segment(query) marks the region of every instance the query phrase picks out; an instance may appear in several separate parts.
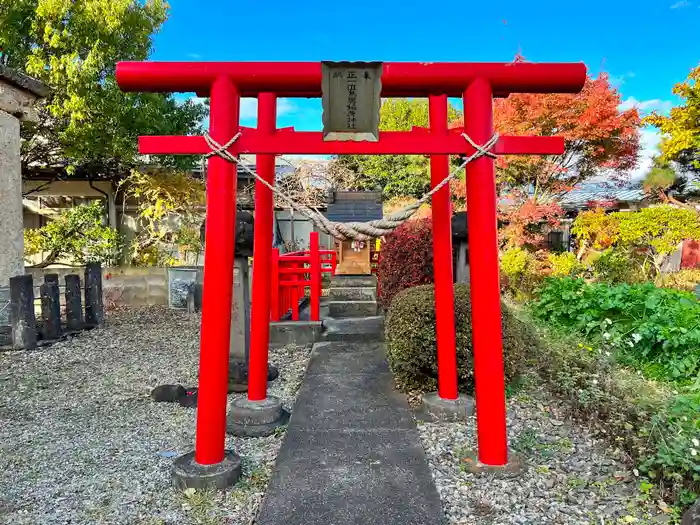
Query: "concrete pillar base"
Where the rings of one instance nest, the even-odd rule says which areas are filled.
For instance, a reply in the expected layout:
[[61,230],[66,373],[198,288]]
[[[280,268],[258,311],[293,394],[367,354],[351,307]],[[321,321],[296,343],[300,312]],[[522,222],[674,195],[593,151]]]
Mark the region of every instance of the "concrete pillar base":
[[237,483],[241,475],[241,458],[232,451],[226,449],[224,459],[220,463],[211,465],[201,465],[194,460],[195,454],[191,452],[177,458],[174,463],[172,473],[173,484],[176,489],[183,490],[190,488],[203,490],[208,489],[223,490]]
[[459,395],[458,399],[452,400],[440,398],[436,392],[422,395],[422,407],[425,412],[429,414],[435,419],[439,421],[467,421],[469,417],[473,415],[475,411],[475,402],[473,398],[465,395]]
[[[237,360],[235,361],[231,360],[229,364],[229,376],[228,389],[229,393],[240,393],[247,392],[248,388],[248,365],[246,362]],[[267,381],[270,382],[278,378],[279,374],[278,368],[268,363],[268,374]]]
[[269,395],[265,400],[253,401],[244,398],[234,400],[231,405],[227,420],[227,433],[237,436],[246,437],[260,437],[272,434],[276,428],[287,424],[290,414],[283,408],[280,399]]
[[499,466],[482,464],[478,460],[478,451],[467,451],[458,458],[460,462],[460,467],[468,472],[476,474],[490,474],[488,475],[504,478],[516,478],[523,474],[527,468],[526,460],[521,456],[511,451],[508,454],[508,464]]

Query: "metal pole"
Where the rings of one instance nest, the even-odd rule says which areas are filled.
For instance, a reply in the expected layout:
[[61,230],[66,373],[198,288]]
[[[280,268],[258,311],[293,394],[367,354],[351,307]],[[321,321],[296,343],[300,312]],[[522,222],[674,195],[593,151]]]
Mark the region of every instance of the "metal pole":
[[[493,159],[484,156],[468,164],[466,168],[467,184],[467,207],[469,236],[472,326],[479,460],[482,464],[498,466],[506,464],[508,459],[507,446],[504,371],[503,362],[496,205],[497,197]],[[487,80],[480,78],[473,81],[464,94],[465,132],[478,144],[483,144],[492,136],[493,128],[492,90]]]
[[[252,296],[253,298],[251,316],[251,340],[249,368],[248,400],[253,401],[265,400],[267,388],[269,332],[271,297],[271,264],[274,211],[272,191],[256,179],[255,188],[255,217]],[[272,93],[261,93],[258,97],[258,131],[273,134],[276,129],[276,95]],[[275,155],[256,155],[256,172],[272,185],[275,181]]]
[[[450,189],[447,184],[432,197],[432,215],[435,303],[437,342],[438,382],[438,396],[444,399],[454,399],[458,398],[456,346],[454,309],[454,288],[453,284],[451,223],[452,215]],[[429,103],[430,132],[434,135],[447,135],[448,104],[446,95],[430,95]],[[449,174],[449,155],[431,155],[430,160],[431,186],[435,186]]]
[[319,232],[310,232],[310,278],[311,282],[310,293],[310,315],[311,321],[320,321],[320,316],[321,278],[321,263],[319,249]]
[[[206,230],[205,235],[205,259],[200,347],[200,360],[195,460],[198,464],[207,465],[220,463],[224,457],[230,338],[234,255],[237,171],[235,165],[218,156],[212,156],[208,162]],[[223,145],[236,134],[239,128],[239,93],[237,88],[227,76],[221,76],[214,81],[211,90],[210,117],[210,135]]]

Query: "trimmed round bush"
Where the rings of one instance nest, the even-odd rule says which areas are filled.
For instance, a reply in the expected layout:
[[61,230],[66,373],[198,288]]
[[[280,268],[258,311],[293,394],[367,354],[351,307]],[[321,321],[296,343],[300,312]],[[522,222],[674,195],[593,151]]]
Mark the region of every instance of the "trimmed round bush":
[[[416,390],[431,391],[436,389],[438,376],[434,295],[434,285],[423,285],[403,290],[394,297],[386,317],[387,357],[397,385],[401,390]],[[459,391],[472,394],[474,386],[470,297],[468,284],[456,284],[454,288],[456,340]],[[525,360],[526,352],[531,336],[522,323],[517,319],[502,302],[502,322],[505,378],[508,385],[516,378]]]

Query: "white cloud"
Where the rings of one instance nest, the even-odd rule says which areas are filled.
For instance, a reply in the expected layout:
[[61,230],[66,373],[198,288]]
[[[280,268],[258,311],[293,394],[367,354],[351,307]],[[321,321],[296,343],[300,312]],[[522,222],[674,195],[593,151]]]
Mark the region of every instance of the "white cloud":
[[659,154],[658,146],[661,140],[659,132],[655,128],[647,127],[641,129],[639,160],[636,168],[630,174],[633,181],[642,179],[647,173],[653,164],[653,157]]
[[671,5],[671,9],[677,9],[679,8],[690,7],[693,3],[687,0],[681,0]]
[[187,57],[192,59],[195,60],[199,60],[203,57],[200,54],[196,53],[187,53]]
[[619,107],[620,112],[636,107],[641,114],[645,115],[654,111],[661,114],[667,114],[673,106],[672,101],[656,99],[638,101],[635,97],[629,97],[621,103]]

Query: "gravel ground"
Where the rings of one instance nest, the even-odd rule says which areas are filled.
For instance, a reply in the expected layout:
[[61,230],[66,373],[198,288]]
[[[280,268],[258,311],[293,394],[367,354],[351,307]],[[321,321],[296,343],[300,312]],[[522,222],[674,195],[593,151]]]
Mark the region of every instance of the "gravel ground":
[[524,392],[508,400],[508,425],[509,447],[527,461],[528,467],[523,475],[510,479],[490,474],[471,474],[461,469],[469,452],[475,450],[475,419],[467,423],[419,423],[419,431],[449,524],[566,524],[669,523],[672,519],[668,508],[662,503],[651,501],[639,479],[625,464],[622,453],[597,440],[579,423],[566,420],[561,406],[542,392]]
[[[170,475],[173,458],[193,449],[196,411],[167,403],[153,403],[149,392],[158,384],[179,383],[187,387],[197,385],[199,316],[156,308],[148,309],[110,313],[106,326],[38,351],[0,353],[0,522],[16,525],[86,524],[189,525],[250,524],[266,486],[284,431],[265,438],[227,438],[227,448],[232,448],[243,458],[243,481],[225,493],[178,492],[171,488]],[[280,377],[270,385],[270,393],[281,398],[287,408],[291,408],[310,356],[310,349],[289,347],[270,353],[270,361],[280,368]]]

